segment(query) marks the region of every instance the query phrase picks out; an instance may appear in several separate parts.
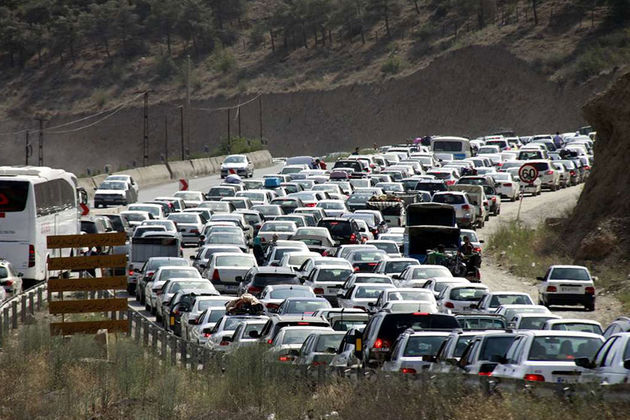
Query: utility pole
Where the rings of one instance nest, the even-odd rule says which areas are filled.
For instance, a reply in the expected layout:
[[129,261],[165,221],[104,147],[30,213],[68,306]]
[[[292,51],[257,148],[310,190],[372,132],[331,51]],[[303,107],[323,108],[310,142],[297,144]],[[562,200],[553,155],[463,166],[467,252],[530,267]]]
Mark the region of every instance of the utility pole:
[[38,152],[39,150],[38,159],[38,166],[43,166],[44,162],[43,148],[44,138],[44,132],[43,134],[44,126],[44,122],[46,121],[43,117],[39,117],[35,119],[39,121],[39,137]]
[[168,162],[168,117],[169,116],[165,115],[165,121],[164,119],[165,125],[165,142],[164,146],[165,146],[164,152],[164,156],[165,164],[169,163]]
[[190,150],[190,138],[191,126],[190,128],[191,120],[191,107],[190,109],[191,103],[191,88],[190,84],[191,74],[191,60],[190,55],[187,55],[187,61],[186,84],[186,108],[185,112],[186,120],[186,144],[188,149]]
[[263,138],[263,132],[262,107],[262,96],[259,96],[258,100],[259,104],[259,132],[261,144],[262,144]]
[[231,125],[230,127],[231,119],[231,111],[229,107],[227,110],[227,135],[228,149],[228,153],[232,152],[231,151]]
[[149,93],[147,90],[144,94],[144,98],[143,121],[143,166],[147,166],[149,157],[149,140],[148,133],[149,129],[148,116],[148,101]]
[[25,165],[28,166],[29,164],[29,157],[31,156],[32,152],[32,148],[30,144],[29,137],[29,130],[26,130],[25,145]]
[[241,135],[241,114],[240,107],[237,108],[238,124],[238,136],[240,139]]
[[179,106],[180,112],[180,130],[181,150],[181,160],[185,160],[185,150],[184,137],[185,139],[184,132],[184,106]]

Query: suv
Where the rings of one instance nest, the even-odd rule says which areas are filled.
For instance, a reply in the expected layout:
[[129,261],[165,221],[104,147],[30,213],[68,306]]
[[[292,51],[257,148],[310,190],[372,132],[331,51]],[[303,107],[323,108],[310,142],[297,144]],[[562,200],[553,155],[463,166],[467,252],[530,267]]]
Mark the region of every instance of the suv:
[[556,191],[560,186],[560,174],[552,165],[551,161],[547,160],[532,160],[527,162],[527,164],[532,165],[538,170],[539,177],[541,181],[541,188],[548,188],[552,191]]
[[340,168],[348,168],[353,169],[354,173],[360,173],[368,171],[367,167],[363,161],[355,159],[351,160],[340,160],[334,163],[333,169]]
[[473,204],[471,199],[467,193],[456,191],[451,191],[449,192],[436,192],[433,196],[432,201],[434,202],[451,205],[455,210],[457,225],[462,228],[468,228],[481,227],[484,222],[483,218],[479,217],[479,209]]
[[444,330],[448,331],[461,328],[454,316],[445,314],[413,313],[396,313],[378,312],[369,321],[360,337],[362,349],[357,356],[365,367],[377,367],[390,358],[392,347],[397,338],[405,331],[410,328],[415,331],[430,330]]
[[547,307],[553,305],[572,305],[579,304],[584,305],[585,309],[591,311],[595,310],[595,293],[594,280],[598,279],[591,276],[587,268],[582,266],[555,265],[550,267],[544,277],[537,277],[541,282],[538,287],[539,291],[539,302]]
[[264,266],[262,267],[253,267],[247,272],[243,278],[237,277],[235,280],[240,283],[238,291],[239,296],[246,293],[259,297],[265,287],[269,285],[282,284],[292,284],[299,285],[301,283],[297,275],[291,268],[283,267]]
[[360,243],[361,233],[360,227],[355,220],[344,218],[336,218],[326,217],[318,222],[318,227],[324,227],[328,229],[333,240],[339,245],[348,244],[356,244]]

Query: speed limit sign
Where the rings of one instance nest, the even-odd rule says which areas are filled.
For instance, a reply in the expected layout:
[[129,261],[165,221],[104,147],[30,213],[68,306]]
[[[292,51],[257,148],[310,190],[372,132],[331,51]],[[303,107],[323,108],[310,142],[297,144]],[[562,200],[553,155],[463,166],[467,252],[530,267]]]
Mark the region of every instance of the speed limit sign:
[[538,169],[532,164],[525,164],[520,167],[519,172],[519,176],[520,180],[526,183],[530,184],[535,182],[539,175]]

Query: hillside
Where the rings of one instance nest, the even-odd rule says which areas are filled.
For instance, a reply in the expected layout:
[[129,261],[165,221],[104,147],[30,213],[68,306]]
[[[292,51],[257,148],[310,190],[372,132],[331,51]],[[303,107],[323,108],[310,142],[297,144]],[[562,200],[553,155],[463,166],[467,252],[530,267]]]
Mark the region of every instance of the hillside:
[[630,61],[630,29],[623,25],[628,13],[623,6],[628,0],[484,0],[476,1],[428,0],[184,0],[110,0],[104,1],[50,0],[11,1],[0,8],[0,119],[31,119],[34,113],[69,114],[98,109],[116,104],[138,91],[152,89],[151,103],[184,98],[188,79],[193,99],[263,92],[288,92],[306,90],[327,90],[358,83],[379,82],[391,77],[404,77],[424,68],[437,57],[471,46],[497,46],[526,61],[549,80],[565,84],[578,84]]

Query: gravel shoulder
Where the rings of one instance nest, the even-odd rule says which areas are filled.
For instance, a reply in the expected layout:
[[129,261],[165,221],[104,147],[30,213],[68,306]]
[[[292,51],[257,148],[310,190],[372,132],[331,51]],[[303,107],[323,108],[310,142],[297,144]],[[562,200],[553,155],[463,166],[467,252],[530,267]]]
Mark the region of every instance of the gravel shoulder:
[[[519,220],[528,225],[533,226],[543,222],[546,218],[555,217],[562,217],[574,208],[584,184],[553,192],[544,192],[540,196],[534,197],[526,196],[523,201]],[[536,301],[538,297],[536,276],[542,276],[547,268],[532,266],[531,277],[527,278],[516,276],[508,271],[497,259],[491,256],[484,255],[482,270],[482,282],[495,291],[511,291],[528,292]],[[552,312],[564,318],[581,318],[597,320],[605,327],[610,321],[622,314],[621,304],[613,295],[597,295],[596,310],[590,313],[579,307],[551,307]],[[519,201],[513,202],[503,201],[500,216],[489,219],[484,228],[477,231],[480,238],[486,240],[493,234],[502,223],[506,223],[516,220],[519,205]],[[558,263],[565,263],[565,261],[558,261]]]

